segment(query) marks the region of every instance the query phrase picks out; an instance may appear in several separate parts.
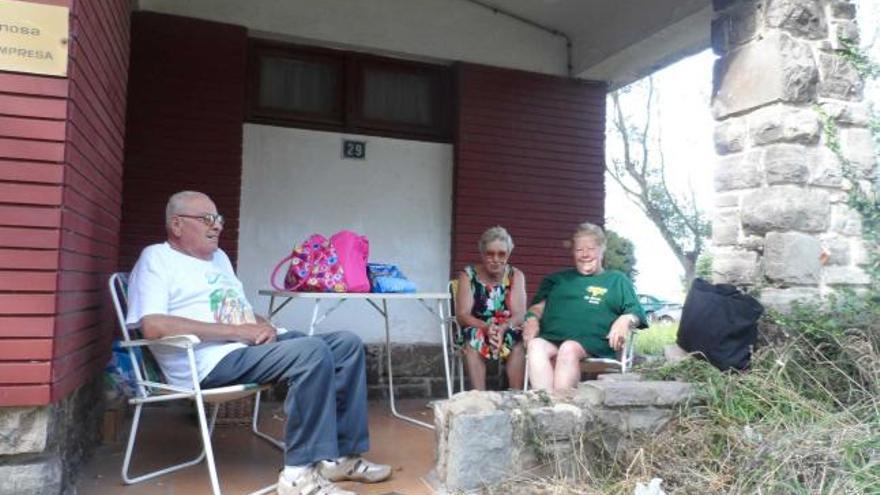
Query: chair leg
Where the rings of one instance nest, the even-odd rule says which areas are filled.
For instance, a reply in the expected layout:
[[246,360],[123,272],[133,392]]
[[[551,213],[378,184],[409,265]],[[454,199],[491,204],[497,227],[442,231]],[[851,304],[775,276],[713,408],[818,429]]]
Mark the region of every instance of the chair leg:
[[[135,408],[121,473],[124,484],[133,484],[148,480],[186,468],[200,463],[205,458],[206,452],[204,448],[197,457],[191,460],[164,468],[149,472],[139,476],[132,477],[129,473],[132,455],[134,450],[139,423],[144,405],[143,403],[138,403]],[[215,409],[215,418],[216,416],[216,407]]]
[[463,363],[460,349],[453,349],[451,352],[452,367],[451,365],[451,378],[453,386],[453,391],[455,392],[456,381],[459,387],[458,392],[464,392],[464,376]]
[[136,435],[143,406],[143,404],[137,404],[134,412],[128,440],[121,472],[122,479],[125,484],[131,484],[135,483],[139,480],[132,478],[128,475],[128,471],[133,450],[136,439]]
[[205,405],[202,397],[198,394],[195,399],[199,418],[199,426],[204,449],[203,452],[206,458],[213,495],[220,495],[219,480],[217,473],[213,452],[211,440],[211,435],[216,419],[219,407],[214,406],[209,424],[206,418]]
[[635,338],[636,334],[634,330],[631,329],[628,335],[622,352],[621,360],[621,374],[626,374],[630,369],[633,363],[634,357]]
[[449,357],[451,363],[450,368],[450,378],[452,385],[452,390],[454,395],[456,393],[457,373],[457,361],[454,352],[456,351],[452,350],[450,352],[450,359]]
[[459,354],[457,358],[458,365],[459,383],[460,388],[459,391],[464,392],[465,390],[464,361],[463,357]]
[[258,429],[258,423],[261,398],[262,391],[260,391],[255,394],[252,422],[251,428],[253,433],[258,437],[268,442],[277,448],[283,451],[285,446],[284,442],[279,440],[264,432]]
[[525,357],[525,365],[524,374],[523,387],[523,391],[527,391],[529,386],[529,368],[528,355],[526,352]]

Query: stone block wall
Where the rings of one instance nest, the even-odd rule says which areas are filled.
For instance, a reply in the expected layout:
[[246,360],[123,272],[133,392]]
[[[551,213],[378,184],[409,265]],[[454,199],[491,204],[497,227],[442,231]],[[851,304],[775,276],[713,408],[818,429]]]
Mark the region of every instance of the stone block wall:
[[95,379],[82,386],[63,400],[49,405],[37,407],[0,407],[0,494],[31,495],[56,495],[70,490],[76,477],[76,471],[85,460],[98,440],[103,397],[100,379]]
[[572,472],[576,462],[594,463],[645,435],[655,434],[668,424],[679,405],[693,398],[690,383],[640,381],[637,375],[627,375],[623,381],[619,375],[600,375],[600,380],[584,382],[570,394],[553,396],[539,392],[467,392],[455,395],[452,399],[437,402],[434,407],[436,434],[436,489],[441,493],[478,492],[486,487],[501,483],[526,473],[537,476]]
[[863,268],[867,262],[859,216],[846,205],[848,188],[856,187],[843,177],[841,162],[826,145],[820,111],[831,117],[839,129],[843,153],[859,174],[860,187],[871,188],[876,177],[876,158],[868,126],[869,112],[862,94],[864,82],[853,66],[837,51],[842,40],[858,41],[854,4],[843,0],[716,0],[711,42],[718,59],[715,66],[712,110],[716,120],[715,145],[718,157],[715,171],[716,213],[713,225],[714,281],[762,287],[761,297],[765,305],[784,310],[796,299],[814,299],[841,286],[860,287],[870,282]]
[[[398,398],[440,398],[446,396],[442,348],[439,344],[392,344],[391,356],[394,373],[393,379]],[[387,398],[388,389],[387,356],[384,344],[367,344],[366,349],[366,367],[369,399],[382,399]]]
[[[447,396],[442,348],[440,344],[428,344],[392,344],[392,363],[394,374],[393,378],[397,398],[443,398]],[[366,344],[366,367],[369,399],[386,399],[388,391],[387,356],[384,344]],[[490,367],[487,376],[490,387],[498,389],[497,376]]]

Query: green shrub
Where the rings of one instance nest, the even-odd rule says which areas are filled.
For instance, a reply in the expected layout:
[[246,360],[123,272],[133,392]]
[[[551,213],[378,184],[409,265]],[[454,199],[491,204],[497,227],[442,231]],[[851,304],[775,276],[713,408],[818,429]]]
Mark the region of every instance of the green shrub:
[[662,356],[664,352],[664,347],[676,342],[678,328],[678,324],[664,324],[654,323],[647,329],[641,330],[636,334],[635,343],[635,353],[641,355]]
[[611,230],[606,230],[606,248],[604,256],[604,264],[606,269],[613,269],[623,272],[634,284],[638,273],[635,267],[636,261],[634,244],[628,239]]

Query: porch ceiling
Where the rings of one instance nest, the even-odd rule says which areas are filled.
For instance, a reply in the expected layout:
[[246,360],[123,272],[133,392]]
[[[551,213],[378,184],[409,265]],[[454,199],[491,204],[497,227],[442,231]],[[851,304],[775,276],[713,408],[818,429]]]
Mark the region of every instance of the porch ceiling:
[[572,41],[572,75],[588,79],[609,81],[614,87],[633,81],[683,57],[700,51],[710,46],[710,27],[712,15],[712,0],[473,0],[478,3],[499,9],[560,32]]
[[[560,75],[568,74],[587,79],[607,81],[614,87],[630,82],[682,57],[709,47],[712,0],[369,0],[262,0],[258,2],[243,2],[239,0],[137,0],[137,9],[154,11],[245,26],[255,36],[437,61],[462,61]],[[572,44],[567,51],[565,40],[552,31],[562,33]]]

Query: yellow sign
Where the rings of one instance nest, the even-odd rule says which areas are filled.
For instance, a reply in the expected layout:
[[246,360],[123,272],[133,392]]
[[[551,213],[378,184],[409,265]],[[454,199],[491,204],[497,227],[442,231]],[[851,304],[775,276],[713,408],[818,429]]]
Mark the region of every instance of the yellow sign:
[[68,59],[69,9],[64,7],[9,0],[0,0],[0,71],[11,71],[58,76],[67,76]]

